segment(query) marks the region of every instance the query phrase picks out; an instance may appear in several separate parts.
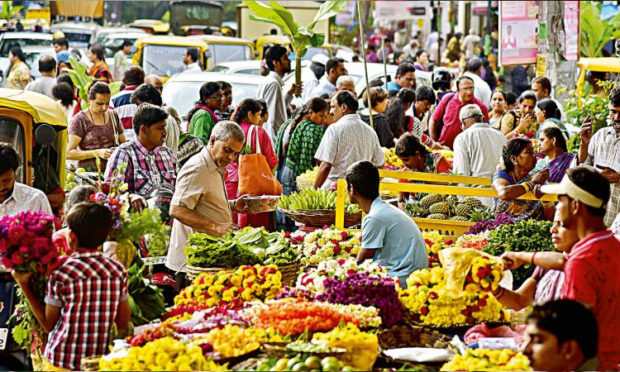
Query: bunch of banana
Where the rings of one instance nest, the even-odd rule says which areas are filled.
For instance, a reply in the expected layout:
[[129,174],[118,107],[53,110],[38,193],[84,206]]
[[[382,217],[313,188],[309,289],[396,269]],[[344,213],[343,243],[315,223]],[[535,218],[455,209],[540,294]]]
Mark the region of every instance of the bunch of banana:
[[[337,193],[326,190],[305,189],[298,192],[295,192],[289,195],[282,195],[279,204],[279,208],[290,210],[336,210],[336,203]],[[347,200],[345,203],[346,211],[350,213],[358,213],[360,210],[358,204],[352,204]]]

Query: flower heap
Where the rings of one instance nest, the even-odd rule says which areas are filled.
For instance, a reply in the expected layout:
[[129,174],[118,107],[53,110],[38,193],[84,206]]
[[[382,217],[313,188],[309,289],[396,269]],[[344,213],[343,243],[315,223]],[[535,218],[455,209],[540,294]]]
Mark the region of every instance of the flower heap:
[[446,283],[445,270],[439,266],[429,269],[418,270],[411,274],[407,280],[407,289],[400,292],[400,299],[403,305],[416,316],[423,324],[435,327],[447,327],[471,324],[478,322],[495,322],[507,320],[508,314],[497,300],[475,283],[464,291],[457,295],[447,291],[445,287]]
[[175,307],[185,307],[188,312],[205,309],[225,303],[230,303],[238,299],[245,301],[270,299],[275,297],[281,289],[281,274],[275,265],[262,266],[258,265],[252,266],[246,265],[240,267],[233,271],[222,271],[215,273],[203,273],[194,279],[191,285],[183,289],[180,294],[175,297]]
[[377,277],[372,274],[364,272],[354,272],[346,274],[348,275],[342,280],[337,277],[326,278],[323,283],[323,292],[316,296],[316,300],[339,304],[356,304],[366,306],[373,306],[379,309],[383,325],[389,327],[401,321],[403,316],[403,309],[398,294],[400,287],[397,280],[387,277]]
[[100,370],[105,371],[225,371],[225,368],[204,357],[202,348],[192,343],[185,343],[169,337],[164,337],[148,343],[143,346],[138,346],[130,347],[124,355],[115,356],[114,354],[101,358],[99,364]]
[[261,335],[266,334],[261,329],[261,333],[252,328],[246,328],[231,324],[227,324],[222,328],[214,328],[205,335],[194,338],[191,342],[198,345],[202,348],[203,352],[207,353],[216,359],[236,357],[249,353],[259,348],[261,344]]
[[305,236],[301,251],[303,256],[301,262],[305,266],[315,266],[326,259],[336,257],[345,257],[356,256],[360,249],[361,245],[361,232],[352,233],[332,228],[324,228],[309,233]]
[[521,353],[506,349],[499,350],[479,349],[467,349],[464,354],[457,354],[448,362],[441,367],[441,371],[530,371],[532,370],[527,357]]
[[441,265],[438,254],[440,250],[450,247],[454,242],[446,236],[440,234],[436,231],[429,232],[423,232],[423,237],[425,241],[428,257],[429,263],[429,267],[435,267]]
[[395,154],[395,148],[390,148],[388,149],[384,149],[384,163],[383,168],[393,170],[399,170],[403,168],[404,164],[400,158]]
[[296,290],[306,290],[314,294],[319,294],[323,292],[324,288],[323,284],[326,278],[336,278],[339,280],[345,280],[349,274],[360,272],[365,272],[374,277],[387,277],[387,271],[378,264],[371,260],[367,260],[361,264],[357,264],[357,261],[353,257],[341,258],[335,259],[330,259],[320,262],[316,268],[311,268],[299,276],[296,283]]
[[493,291],[497,289],[501,280],[503,277],[503,266],[497,262],[492,262],[487,256],[481,256],[473,259],[471,269],[466,278],[465,290],[468,292],[475,293],[481,290],[488,292]]
[[340,325],[327,333],[314,333],[312,343],[323,344],[329,347],[338,348],[343,348],[347,350],[346,354],[341,357],[346,363],[350,363],[353,367],[363,371],[367,371],[371,370],[378,355],[378,336],[374,333],[362,332],[356,325],[349,323],[344,325]]
[[455,245],[456,247],[468,249],[469,248],[481,251],[487,243],[487,232],[477,234],[469,234],[460,236],[457,240]]

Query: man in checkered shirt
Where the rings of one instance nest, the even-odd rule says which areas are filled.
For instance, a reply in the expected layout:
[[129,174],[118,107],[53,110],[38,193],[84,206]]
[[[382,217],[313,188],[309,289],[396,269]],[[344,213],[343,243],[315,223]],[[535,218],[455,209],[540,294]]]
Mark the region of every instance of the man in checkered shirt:
[[49,333],[43,356],[55,367],[74,370],[79,369],[82,357],[102,355],[108,351],[109,335],[114,322],[120,331],[126,329],[129,323],[131,313],[128,301],[127,273],[122,264],[113,259],[105,257],[99,249],[105,240],[113,223],[111,212],[105,206],[91,203],[80,203],[72,208],[66,218],[70,232],[70,257],[51,273],[46,291],[45,304],[39,300],[27,283],[33,273],[11,273],[22,289],[35,316],[45,332]]
[[607,211],[605,217],[605,224],[610,227],[620,211],[620,87],[615,87],[610,93],[609,97],[610,101],[609,105],[611,126],[604,127],[599,130],[593,135],[592,130],[592,121],[588,116],[582,124],[580,133],[581,137],[581,144],[579,152],[579,162],[596,167],[606,179],[610,182],[611,188],[611,195],[607,207]]

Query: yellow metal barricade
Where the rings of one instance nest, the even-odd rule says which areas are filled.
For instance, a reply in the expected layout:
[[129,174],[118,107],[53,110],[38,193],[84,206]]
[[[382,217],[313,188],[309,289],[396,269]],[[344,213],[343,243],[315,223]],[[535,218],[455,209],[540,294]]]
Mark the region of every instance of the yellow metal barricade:
[[[498,196],[495,190],[491,188],[491,178],[486,178],[431,174],[427,173],[385,170],[379,170],[381,178],[390,178],[424,182],[430,182],[434,184],[414,183],[396,183],[380,182],[380,190],[386,190],[391,192],[428,193],[448,195],[497,198]],[[437,231],[443,235],[458,237],[466,232],[475,223],[446,220],[442,220],[423,218],[412,218],[422,231]],[[345,179],[339,179],[337,186],[336,216],[335,227],[341,230],[344,226],[344,214],[346,190],[346,183]],[[557,201],[557,195],[544,195],[539,199],[531,192],[523,195],[517,199],[548,201]],[[451,184],[464,184],[489,187],[475,187],[453,186]]]

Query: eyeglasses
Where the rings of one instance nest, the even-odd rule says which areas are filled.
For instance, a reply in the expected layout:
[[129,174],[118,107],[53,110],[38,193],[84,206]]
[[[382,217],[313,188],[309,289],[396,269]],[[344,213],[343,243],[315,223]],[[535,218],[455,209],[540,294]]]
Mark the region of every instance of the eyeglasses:
[[473,91],[474,89],[473,85],[472,87],[466,87],[460,88],[457,90],[462,91]]
[[217,96],[212,96],[206,98],[208,99],[220,99],[224,97],[224,95],[215,95]]

